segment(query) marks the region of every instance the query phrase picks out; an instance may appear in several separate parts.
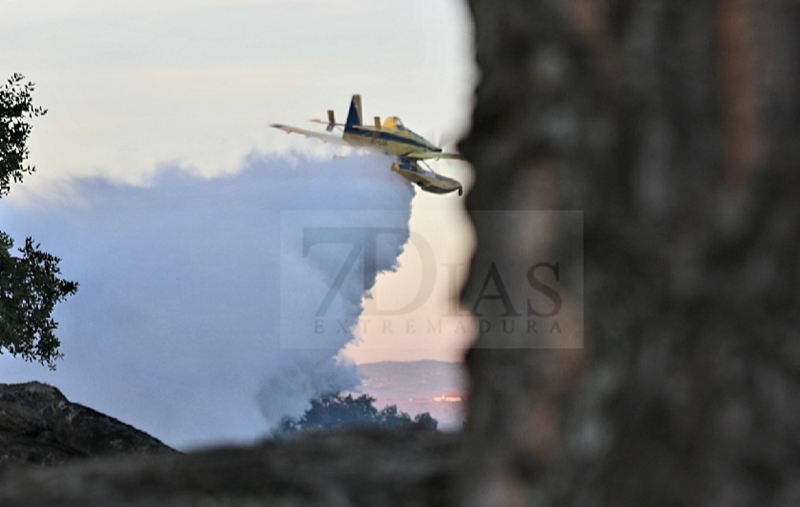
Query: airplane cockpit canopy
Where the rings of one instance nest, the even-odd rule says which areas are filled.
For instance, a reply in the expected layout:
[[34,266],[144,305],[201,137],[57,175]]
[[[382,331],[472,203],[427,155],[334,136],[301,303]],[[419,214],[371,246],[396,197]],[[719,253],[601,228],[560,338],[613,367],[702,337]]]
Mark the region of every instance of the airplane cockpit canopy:
[[401,130],[406,130],[406,129],[401,120],[397,117],[393,116],[394,117],[389,117],[384,120],[383,125],[386,128]]

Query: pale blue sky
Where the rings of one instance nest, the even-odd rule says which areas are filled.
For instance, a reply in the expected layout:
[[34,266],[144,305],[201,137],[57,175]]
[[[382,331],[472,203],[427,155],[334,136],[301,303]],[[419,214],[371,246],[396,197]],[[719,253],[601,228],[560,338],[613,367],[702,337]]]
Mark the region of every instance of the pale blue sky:
[[318,0],[215,0],[193,1],[177,0],[103,3],[85,0],[5,0],[0,6],[0,73],[20,72],[37,84],[36,102],[50,109],[49,114],[36,122],[31,144],[31,159],[42,171],[29,185],[77,174],[114,174],[130,181],[165,162],[178,162],[207,174],[230,171],[252,149],[270,150],[300,145],[266,129],[270,122],[296,123],[320,116],[330,107],[343,116],[351,93],[362,93],[366,116],[400,115],[407,125],[425,135],[463,131],[468,120],[474,75],[470,45],[471,27],[465,7],[460,0],[409,0],[401,2],[350,0],[334,2]]
[[[399,115],[408,127],[429,138],[452,138],[467,129],[475,78],[471,44],[471,24],[465,3],[460,0],[406,0],[399,2],[356,0],[172,0],[104,3],[86,0],[0,0],[0,77],[19,72],[36,83],[35,102],[49,109],[47,116],[36,119],[30,143],[31,161],[38,169],[6,202],[22,201],[28,191],[66,199],[63,181],[80,176],[104,176],[134,183],[147,179],[166,163],[208,176],[237,171],[248,152],[320,151],[321,144],[271,129],[266,125],[277,122],[312,128],[305,121],[331,108],[343,120],[353,92],[363,95],[365,117]],[[433,240],[442,264],[467,263],[472,244],[461,200],[456,195],[438,196],[417,192],[410,228]],[[374,334],[368,354],[349,347],[356,360],[439,358],[454,360],[460,356],[455,341],[445,350],[426,352],[424,336],[400,349],[385,336],[389,350],[379,354],[381,334]],[[401,294],[408,287],[417,287],[412,253],[400,259],[413,267],[379,280],[378,291]],[[472,174],[465,163],[440,161],[435,168],[468,184]],[[452,284],[441,277],[437,280],[437,303],[425,308],[432,315],[440,314]]]

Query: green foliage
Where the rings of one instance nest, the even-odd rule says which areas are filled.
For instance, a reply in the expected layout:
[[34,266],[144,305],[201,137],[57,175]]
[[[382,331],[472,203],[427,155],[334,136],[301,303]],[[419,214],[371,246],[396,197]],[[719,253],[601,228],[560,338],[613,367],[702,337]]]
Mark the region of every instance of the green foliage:
[[57,324],[50,316],[56,303],[77,292],[77,283],[60,279],[59,259],[51,254],[41,251],[31,238],[27,238],[24,247],[19,249],[21,257],[12,256],[10,250],[13,246],[13,242],[7,234],[0,231],[0,353],[5,349],[14,356],[19,355],[24,359],[31,361],[36,360],[54,370],[54,361],[62,356],[58,351],[60,343],[54,334]]
[[423,429],[434,430],[438,429],[438,421],[434,418],[427,412],[422,413],[418,414],[414,418],[414,424],[415,426]]
[[[76,292],[78,284],[60,278],[59,258],[40,250],[30,237],[26,239],[24,247],[18,249],[22,256],[16,257],[11,254],[14,243],[9,235],[0,230],[0,354],[5,351],[29,361],[37,361],[54,369],[56,360],[62,356],[58,351],[60,343],[54,333],[57,323],[50,317],[55,305]],[[31,129],[26,119],[45,114],[46,110],[32,106],[33,83],[23,83],[23,76],[15,73],[0,89],[0,198],[8,194],[11,180],[21,182],[24,174],[34,172],[34,167],[23,165],[28,153],[26,142]]]
[[26,143],[32,128],[27,119],[46,114],[46,110],[40,107],[34,107],[32,101],[33,83],[29,82],[25,83],[22,75],[14,73],[0,88],[0,197],[7,195],[10,189],[10,181],[21,182],[24,174],[34,172],[35,168],[29,165],[23,165],[28,155]]
[[395,405],[391,405],[379,410],[373,406],[375,399],[365,394],[355,398],[351,395],[343,396],[339,393],[329,393],[311,401],[312,405],[300,419],[283,418],[277,433],[285,434],[313,430],[326,430],[365,426],[377,426],[394,429],[409,428],[420,428],[432,430],[437,430],[438,422],[428,413],[419,414],[413,419],[406,413],[399,411]]

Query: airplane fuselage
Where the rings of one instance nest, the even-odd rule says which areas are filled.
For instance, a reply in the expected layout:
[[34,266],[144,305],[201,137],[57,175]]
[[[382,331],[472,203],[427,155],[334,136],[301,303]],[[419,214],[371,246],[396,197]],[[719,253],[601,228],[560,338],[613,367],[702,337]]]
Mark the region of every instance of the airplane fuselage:
[[342,139],[347,143],[381,150],[399,156],[404,156],[414,153],[441,153],[442,149],[434,145],[419,135],[404,127],[398,118],[390,117],[385,120],[381,126],[370,126],[360,125],[345,129]]

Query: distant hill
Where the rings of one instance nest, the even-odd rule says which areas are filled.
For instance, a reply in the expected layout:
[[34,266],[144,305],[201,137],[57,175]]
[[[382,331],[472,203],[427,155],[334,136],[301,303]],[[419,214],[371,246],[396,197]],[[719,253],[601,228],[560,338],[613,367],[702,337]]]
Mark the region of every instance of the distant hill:
[[455,430],[460,428],[463,423],[464,400],[466,379],[462,364],[430,360],[406,362],[378,362],[359,365],[358,369],[362,376],[363,381],[362,392],[370,395],[376,398],[376,406],[380,408],[386,405],[397,405],[398,409],[413,416],[419,413],[428,412],[440,422],[439,428],[445,430]]
[[69,401],[57,388],[38,382],[30,382],[22,384],[0,384],[0,469],[6,464],[55,465],[79,458],[118,455],[179,454],[155,438],[124,423],[87,407]]

